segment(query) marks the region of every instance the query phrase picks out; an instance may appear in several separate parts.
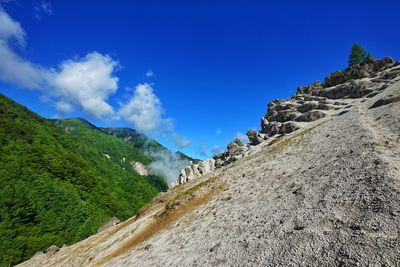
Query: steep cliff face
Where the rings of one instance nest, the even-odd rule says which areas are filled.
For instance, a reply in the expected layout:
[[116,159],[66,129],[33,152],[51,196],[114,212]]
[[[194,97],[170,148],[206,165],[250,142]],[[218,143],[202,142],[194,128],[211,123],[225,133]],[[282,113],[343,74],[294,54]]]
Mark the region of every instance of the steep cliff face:
[[275,101],[269,104],[268,113],[262,119],[262,131],[249,131],[250,144],[244,144],[237,140],[229,144],[226,152],[200,163],[189,166],[187,179],[181,175],[181,184],[160,195],[137,216],[74,245],[63,248],[53,254],[39,254],[20,266],[255,266],[399,266],[400,261],[400,69],[399,64],[386,60],[375,61],[329,76],[324,83],[316,83],[299,89],[291,99]]

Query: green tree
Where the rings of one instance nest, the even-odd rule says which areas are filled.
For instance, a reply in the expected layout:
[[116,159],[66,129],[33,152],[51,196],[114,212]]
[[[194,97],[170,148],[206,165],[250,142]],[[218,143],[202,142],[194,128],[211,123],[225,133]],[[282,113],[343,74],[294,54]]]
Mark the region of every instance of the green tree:
[[348,63],[349,63],[349,67],[354,65],[363,63],[368,60],[371,59],[371,56],[369,52],[367,52],[364,48],[357,44],[354,44],[351,49],[351,54],[350,52]]

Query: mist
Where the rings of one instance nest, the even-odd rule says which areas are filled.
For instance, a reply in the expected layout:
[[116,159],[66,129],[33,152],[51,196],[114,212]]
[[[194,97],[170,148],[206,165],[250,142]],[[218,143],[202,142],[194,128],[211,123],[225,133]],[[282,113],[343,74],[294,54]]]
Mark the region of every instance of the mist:
[[169,184],[175,183],[177,181],[180,171],[188,165],[189,165],[189,161],[187,159],[183,159],[179,154],[172,153],[168,151],[164,150],[157,151],[153,150],[145,150],[146,154],[153,159],[152,163],[148,165],[149,168],[152,172],[165,178],[166,182]]

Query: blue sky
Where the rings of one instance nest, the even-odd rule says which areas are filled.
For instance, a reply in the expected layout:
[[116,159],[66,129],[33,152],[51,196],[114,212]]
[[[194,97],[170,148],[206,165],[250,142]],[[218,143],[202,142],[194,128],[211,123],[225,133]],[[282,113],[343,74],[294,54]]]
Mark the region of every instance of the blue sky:
[[125,126],[139,129],[174,150],[180,150],[196,158],[208,156],[251,127],[259,129],[260,117],[266,113],[267,102],[273,99],[290,97],[298,86],[322,79],[333,71],[345,68],[352,43],[360,43],[375,57],[391,56],[397,61],[400,56],[400,1],[171,1],[98,1],[56,0],[50,1],[0,0],[0,92],[19,102],[45,117],[83,117],[100,126]]

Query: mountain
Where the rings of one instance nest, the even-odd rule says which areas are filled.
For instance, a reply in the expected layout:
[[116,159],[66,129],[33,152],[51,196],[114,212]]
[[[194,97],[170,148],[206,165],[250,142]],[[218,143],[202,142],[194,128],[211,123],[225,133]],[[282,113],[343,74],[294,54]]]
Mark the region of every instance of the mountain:
[[[144,151],[150,151],[154,153],[162,151],[170,154],[173,156],[172,152],[153,139],[149,138],[143,134],[139,133],[133,129],[129,128],[102,128],[102,130],[109,134],[119,138],[130,144],[136,148],[141,149]],[[178,157],[184,160],[191,161],[195,163],[201,162],[199,161],[201,160],[190,157],[182,152],[178,151],[174,153]]]
[[27,259],[37,252],[45,249],[52,245],[62,246],[72,244],[95,233],[99,227],[115,216],[122,220],[128,219],[160,192],[166,190],[167,184],[159,177],[154,175],[140,176],[130,165],[131,160],[146,164],[152,162],[141,149],[132,146],[106,133],[102,130],[82,119],[75,119],[59,121],[49,121],[41,117],[3,95],[0,94],[0,242],[0,266],[10,266]]
[[193,163],[198,163],[202,160],[199,159],[196,159],[189,156],[183,153],[183,152],[178,151],[174,154],[176,154],[180,157],[187,160],[192,162]]
[[261,119],[261,131],[252,130],[248,132],[250,143],[246,144],[236,140],[227,145],[227,151],[188,167],[192,171],[190,179],[185,176],[180,177],[180,184],[157,197],[134,217],[102,233],[52,254],[39,254],[20,266],[221,266],[398,266],[400,261],[400,168],[400,63],[385,59],[370,61],[329,75],[323,83],[318,82],[298,88],[297,92],[289,99],[269,102],[267,114]]
[[148,150],[157,151],[163,150],[165,151],[169,151],[169,150],[156,141],[152,139],[149,138],[143,134],[140,133],[133,129],[129,128],[100,128],[105,132],[113,136],[121,139],[130,144],[134,147],[138,149],[140,149],[144,151]]
[[[98,128],[84,119],[78,118],[73,119],[51,120],[54,124],[64,130],[64,131],[78,139],[84,143],[94,148],[115,163],[128,170],[132,170],[130,162],[140,162],[144,164],[149,164],[152,160],[144,154],[144,150],[136,147],[130,143],[129,144],[118,138],[110,134],[102,128]],[[137,136],[141,138],[146,138],[143,136]]]

